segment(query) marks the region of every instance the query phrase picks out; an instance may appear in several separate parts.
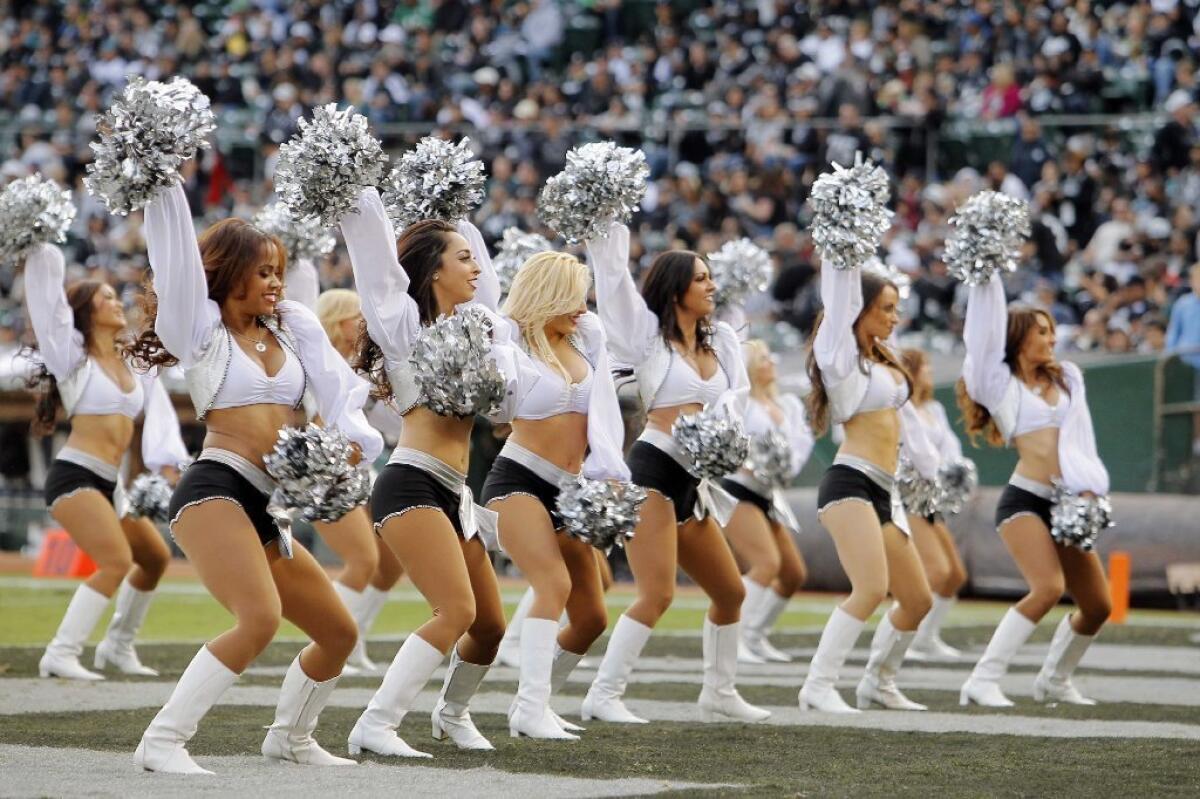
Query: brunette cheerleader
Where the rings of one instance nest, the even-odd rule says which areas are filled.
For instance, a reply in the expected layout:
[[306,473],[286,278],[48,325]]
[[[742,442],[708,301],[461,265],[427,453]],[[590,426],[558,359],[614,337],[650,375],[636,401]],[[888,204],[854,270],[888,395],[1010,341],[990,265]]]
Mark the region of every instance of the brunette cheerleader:
[[809,400],[814,431],[822,432],[830,420],[843,426],[844,438],[818,489],[818,517],[834,540],[840,562],[852,585],[849,597],[835,609],[825,627],[798,698],[801,709],[838,713],[858,712],[843,701],[835,686],[841,668],[867,620],[890,592],[897,604],[883,616],[872,640],[869,662],[855,695],[861,710],[875,703],[894,709],[925,710],[901,694],[894,680],[919,623],[930,608],[930,591],[907,525],[895,483],[901,434],[900,409],[911,395],[911,378],[886,343],[899,319],[899,292],[891,281],[858,268],[838,269],[825,263],[820,274],[823,318],[819,319],[809,355],[809,373],[813,387]]
[[[738,506],[724,531],[739,561],[748,568],[742,579],[747,595],[743,606],[739,660],[744,663],[790,662],[792,658],[769,643],[768,634],[790,599],[804,582],[806,572],[804,560],[793,538],[799,532],[799,525],[782,492],[782,484],[765,484],[748,469],[743,469],[723,480],[723,485],[738,501]],[[760,340],[746,342],[743,349],[750,387],[744,420],[745,432],[752,437],[779,434],[787,440],[790,451],[790,463],[786,479],[794,478],[804,466],[815,444],[802,402],[792,394],[781,394],[778,388],[775,359],[766,343]]]
[[[479,264],[465,235],[478,235],[471,225],[428,220],[411,225],[397,239],[377,190],[367,188],[359,197],[356,212],[345,215],[340,224],[350,255],[367,330],[359,365],[370,375],[379,398],[392,400],[405,420],[398,445],[374,486],[370,506],[376,531],[397,556],[406,573],[434,610],[432,618],[407,637],[384,676],[383,682],[349,735],[349,751],[408,757],[430,757],[406,744],[395,732],[402,719],[447,652],[451,653],[450,665],[431,719],[434,739],[450,738],[460,749],[489,750],[493,748],[472,722],[467,706],[491,664],[504,631],[504,618],[496,577],[480,534],[494,531],[494,513],[475,505],[466,480],[473,417],[441,416],[426,406],[407,359],[420,329],[467,302],[494,308],[499,298],[499,281],[486,262]],[[504,404],[493,419],[508,422],[520,397],[519,382],[533,380],[532,366],[516,344],[510,323],[492,314],[492,355],[509,385]]]
[[147,613],[155,589],[170,560],[170,550],[150,520],[127,515],[120,466],[133,437],[135,419],[145,411],[141,457],[148,469],[179,475],[176,470],[187,458],[172,405],[160,380],[132,371],[120,350],[127,323],[121,301],[111,285],[88,279],[64,287],[65,263],[60,248],[42,243],[29,253],[25,262],[25,294],[43,368],[32,380],[43,392],[36,411],[38,428],[52,433],[60,406],[71,421],[71,433],[46,475],[45,494],[48,511],[98,567],[95,573],[76,590],[57,632],[39,662],[40,676],[99,681],[103,676],[84,667],[79,660],[85,643],[114,593],[117,605],[105,636],[95,650],[94,667],[99,670],[110,664],[125,674],[157,677],[157,671],[141,664],[132,643]]
[[[404,573],[397,559],[381,538],[373,535],[368,510],[361,506],[335,523],[314,523],[315,529],[343,563],[343,568],[333,586],[356,621],[359,632],[358,642],[346,665],[346,674],[374,673],[377,667],[368,657],[365,644],[367,634],[386,602],[388,593]],[[315,300],[315,311],[334,348],[349,362],[355,357],[359,330],[362,322],[361,303],[355,292],[345,289],[333,289],[322,293]],[[387,404],[369,398],[365,411],[368,422],[394,443],[401,422]],[[287,290],[290,297],[293,288],[289,282]]]
[[1032,687],[1035,700],[1094,705],[1094,701],[1081,695],[1071,682],[1073,672],[1110,613],[1110,592],[1098,554],[1058,543],[1050,536],[1053,480],[1078,494],[1104,496],[1109,488],[1108,472],[1098,456],[1082,372],[1074,363],[1057,361],[1054,354],[1055,326],[1048,312],[1030,308],[1007,309],[1002,280],[994,274],[986,283],[969,288],[964,336],[967,352],[957,398],[972,438],[982,433],[991,446],[1010,445],[1017,450],[1019,461],[999,500],[995,516],[996,527],[1029,587],[1029,593],[1007,611],[961,691],[960,702],[995,707],[1013,706],[998,685],[1014,655],[1032,633],[1038,621],[1059,602],[1065,590],[1075,601],[1079,610],[1064,616],[1051,641],[1049,653]]
[[145,209],[145,228],[154,284],[146,307],[148,327],[131,348],[136,360],[148,365],[182,364],[197,415],[207,426],[204,450],[178,483],[170,507],[172,534],[211,594],[234,616],[235,625],[200,648],[136,748],[135,762],[147,770],[191,774],[210,773],[193,762],[185,747],[202,717],[275,637],[281,617],[293,622],[313,640],[291,664],[284,679],[275,716],[261,747],[265,758],[314,765],[354,765],[354,761],[328,754],[311,736],[357,638],[356,625],[317,561],[280,526],[288,524],[268,502],[275,484],[263,469],[263,456],[273,449],[281,429],[291,422],[307,388],[324,423],[345,433],[369,462],[383,445],[360,411],[369,389],[332,347],[314,314],[302,305],[281,299],[286,258],[282,243],[242,220],[226,219],[212,226],[197,240],[185,193],[177,184],[158,195]]
[[718,485],[691,475],[689,460],[671,435],[676,418],[718,402],[743,401],[749,385],[736,332],[727,323],[713,322],[715,286],[705,259],[689,251],[669,251],[655,258],[639,294],[629,271],[629,231],[625,225],[613,223],[606,238],[586,242],[595,275],[597,305],[615,361],[634,365],[640,395],[647,412],[647,426],[627,456],[633,482],[649,491],[635,534],[625,549],[636,582],[637,598],[616,623],[596,677],[582,705],[582,718],[624,723],[647,723],[627,709],[621,700],[630,674],[656,623],[672,604],[677,569],[681,567],[712,600],[703,625],[703,686],[698,702],[703,720],[764,721],[770,712],[746,703],[735,688],[740,613],[745,594],[737,564],[720,529],[737,502]]

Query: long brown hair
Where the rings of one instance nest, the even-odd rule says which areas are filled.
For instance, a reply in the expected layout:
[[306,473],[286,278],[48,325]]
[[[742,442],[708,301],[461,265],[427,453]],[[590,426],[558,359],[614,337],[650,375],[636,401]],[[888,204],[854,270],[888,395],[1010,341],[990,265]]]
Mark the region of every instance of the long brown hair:
[[[34,421],[31,430],[38,437],[53,432],[62,403],[57,380],[43,361],[33,356],[36,366],[26,380],[26,386],[36,394]],[[79,280],[67,286],[65,292],[67,302],[72,312],[74,328],[83,335],[85,352],[89,352],[93,344],[92,318],[94,313],[93,300],[106,283],[94,280]],[[30,344],[24,351],[32,355],[38,350],[36,344]]]
[[932,386],[924,386],[918,385],[917,376],[920,372],[929,362],[928,356],[924,351],[913,348],[904,348],[900,353],[901,360],[913,381],[913,391],[911,399],[917,405],[922,405],[931,400],[933,396]]
[[[816,435],[823,435],[829,424],[829,398],[813,349],[813,343],[823,320],[823,310],[818,316],[808,343],[807,369],[813,389],[807,398],[813,430]],[[913,385],[912,377],[899,358],[884,343],[876,341],[871,345],[870,350],[859,354],[859,369],[865,374],[869,369],[869,362],[879,362],[899,371],[906,381],[911,396]],[[852,325],[855,336],[863,317],[878,299],[885,287],[890,287],[899,293],[895,284],[885,278],[870,272],[862,271],[860,276],[862,289],[862,309]]]
[[[433,289],[434,277],[440,267],[442,257],[448,246],[448,235],[457,231],[455,226],[447,221],[430,219],[418,221],[404,230],[396,242],[398,259],[410,281],[407,292],[418,305],[420,325],[432,324],[438,316],[437,302]],[[384,354],[378,344],[371,339],[364,321],[360,326],[357,358],[353,365],[367,377],[372,385],[372,395],[378,399],[387,400],[395,394],[386,373]]]
[[[695,260],[705,260],[695,252],[683,250],[672,250],[660,254],[653,261],[644,280],[641,293],[648,307],[658,317],[660,333],[668,344],[673,341],[683,343],[683,334],[677,321],[676,307],[689,290],[695,278]],[[697,349],[711,350],[713,328],[710,319],[702,318],[697,320],[695,333]]]
[[[199,236],[198,243],[208,289],[208,298],[219,305],[243,286],[249,274],[265,257],[274,263],[278,272],[282,275],[287,265],[287,250],[279,239],[240,219],[232,218],[218,221]],[[143,316],[143,329],[126,349],[126,354],[139,368],[146,369],[157,366],[171,366],[178,363],[178,358],[166,350],[154,329],[158,308],[158,301],[149,274],[145,282],[141,305]]]
[[[962,414],[965,430],[973,445],[978,446],[977,437],[982,434],[987,444],[998,447],[1004,445],[1004,438],[987,408],[973,400],[967,392],[964,379],[960,378],[956,384],[956,401]],[[1052,316],[1044,310],[1030,307],[1016,307],[1008,311],[1004,362],[1015,375],[1021,348],[1028,334],[1038,326],[1039,317],[1045,320],[1053,332],[1055,325]],[[1069,393],[1069,388],[1061,365],[1056,360],[1036,367],[1035,374],[1039,379],[1054,383],[1063,391]]]

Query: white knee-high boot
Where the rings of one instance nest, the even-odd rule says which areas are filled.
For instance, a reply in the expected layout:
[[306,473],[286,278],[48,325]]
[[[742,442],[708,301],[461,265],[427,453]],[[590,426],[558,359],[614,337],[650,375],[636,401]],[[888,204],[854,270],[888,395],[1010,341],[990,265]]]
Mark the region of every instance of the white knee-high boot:
[[348,738],[348,751],[352,756],[367,751],[382,755],[406,757],[429,758],[430,754],[413,749],[396,734],[397,729],[421,689],[429,680],[445,656],[415,633],[407,637],[387,670],[381,685],[356,723]]
[[115,599],[114,612],[107,629],[105,638],[97,645],[94,657],[94,667],[103,670],[107,664],[112,664],[121,672],[126,674],[151,677],[158,676],[159,672],[142,664],[134,647],[134,640],[143,623],[154,595],[154,591],[141,591],[133,587],[127,579],[122,582]]
[[319,715],[328,702],[340,676],[321,682],[313,681],[303,670],[298,655],[290,665],[282,685],[274,719],[261,746],[262,754],[268,759],[292,762],[305,765],[330,766],[357,766],[356,761],[335,756],[324,750],[313,738]]
[[1096,705],[1096,701],[1081,695],[1072,683],[1071,677],[1086,651],[1096,636],[1087,636],[1076,633],[1071,625],[1071,615],[1067,614],[1056,629],[1045,661],[1034,683],[1033,696],[1037,702],[1053,701],[1081,705]]
[[703,687],[698,700],[702,721],[723,721],[762,722],[771,716],[769,711],[749,704],[739,695],[735,684],[738,659],[739,623],[717,626],[705,616],[703,628]]
[[835,686],[841,669],[865,624],[839,607],[835,608],[826,625],[808,669],[808,675],[798,695],[800,709],[845,714],[860,712],[847,704],[838,693]]
[[652,629],[622,613],[615,625],[596,677],[582,703],[581,716],[586,721],[591,719],[619,723],[632,723],[643,724],[648,722],[629,711],[624,705],[622,699],[631,670],[650,636]]
[[916,635],[915,631],[902,632],[895,629],[890,619],[890,613],[885,613],[872,640],[870,656],[863,676],[856,690],[857,705],[860,710],[868,710],[873,702],[889,709],[923,711],[927,707],[906,698],[896,684],[895,680],[909,646]]
[[762,612],[762,604],[768,588],[756,582],[747,575],[743,575],[742,580],[746,592],[741,609],[741,622],[737,658],[741,664],[758,665],[768,662],[761,652],[757,624]]
[[455,648],[452,652],[442,690],[431,716],[432,734],[435,741],[449,737],[460,749],[487,751],[494,749],[493,745],[477,730],[470,716],[468,706],[480,683],[490,668],[490,664],[474,664],[463,660]]
[[1037,625],[1012,606],[1006,613],[997,627],[984,653],[960,691],[960,705],[966,705],[971,702],[988,707],[1011,707],[1015,704],[1003,694],[998,683],[1005,674],[1012,658],[1033,632]]
[[790,597],[782,597],[769,585],[764,592],[758,614],[755,620],[758,647],[757,651],[769,662],[792,662],[792,657],[771,644],[768,637],[777,620],[788,604]]
[[[559,693],[566,683],[570,675],[583,659],[583,655],[570,652],[556,645],[551,672],[551,696]],[[548,707],[548,711],[555,721],[563,730],[573,733],[585,731],[585,728],[567,721],[557,714],[553,709]]]
[[363,634],[361,626],[361,619],[365,611],[366,599],[364,592],[355,590],[341,582],[334,580],[333,585],[335,592],[340,598],[354,620],[358,635],[355,646],[343,669],[343,676],[355,676],[364,672],[369,673],[374,672],[374,664],[368,660],[369,670],[362,665],[362,660],[366,657],[363,645]]
[[212,774],[193,762],[185,746],[195,733],[200,720],[229,688],[238,676],[214,656],[206,646],[202,646],[185,670],[167,702],[159,712],[144,733],[134,754],[134,763],[149,771],[183,774]]
[[919,625],[908,656],[912,660],[920,660],[941,659],[954,660],[962,657],[963,653],[943,641],[940,635],[940,631],[946,617],[956,602],[956,598],[934,594],[931,608]]
[[509,730],[512,737],[527,736],[533,738],[555,740],[578,740],[578,736],[568,733],[559,726],[549,711],[553,663],[559,626],[557,621],[537,618],[525,618],[521,634],[520,679],[516,699],[509,716]]
[[363,590],[364,600],[363,614],[359,621],[359,640],[355,650],[350,660],[363,669],[376,674],[379,670],[379,665],[371,661],[367,653],[366,644],[371,630],[387,602],[388,593],[369,585]]
[[79,662],[85,643],[107,606],[110,599],[85,584],[81,584],[75,591],[56,633],[39,662],[39,676],[44,677],[58,677],[89,681],[104,680],[103,676],[88,670]]
[[497,661],[502,665],[518,669],[521,649],[520,641],[523,625],[523,621],[527,618],[535,598],[534,590],[531,585],[522,596],[509,620],[497,654]]

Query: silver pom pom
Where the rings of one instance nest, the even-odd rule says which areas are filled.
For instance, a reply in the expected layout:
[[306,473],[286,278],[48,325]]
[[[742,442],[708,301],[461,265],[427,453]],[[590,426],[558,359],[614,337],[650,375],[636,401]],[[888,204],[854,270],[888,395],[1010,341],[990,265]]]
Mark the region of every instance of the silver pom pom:
[[942,464],[939,469],[938,480],[941,486],[942,500],[939,510],[948,514],[959,514],[965,506],[967,501],[978,485],[978,474],[974,462],[964,457]]
[[1074,492],[1056,480],[1053,488],[1050,532],[1053,539],[1060,544],[1077,547],[1085,551],[1091,551],[1099,534],[1113,525],[1111,500],[1106,496],[1084,496]]
[[493,258],[492,263],[501,284],[502,294],[507,295],[518,270],[529,258],[541,252],[553,250],[551,242],[540,234],[524,232],[515,226],[504,229],[498,251]]
[[173,488],[165,478],[160,475],[147,472],[140,475],[132,482],[126,494],[131,515],[146,518],[158,522],[166,522],[169,517],[169,507],[173,492]]
[[748,454],[745,464],[757,481],[775,487],[785,486],[791,477],[792,463],[792,450],[789,441],[782,433],[773,430],[765,434],[750,437]]
[[581,476],[562,485],[556,503],[556,508],[563,521],[565,533],[602,550],[607,550],[615,545],[620,546],[633,537],[641,506],[647,497],[647,491],[631,483],[588,479]]
[[179,181],[178,167],[200,149],[210,147],[208,136],[216,127],[207,97],[185,78],[177,77],[166,84],[133,76],[98,122],[99,140],[90,145],[95,157],[87,167],[88,177],[84,180],[89,192],[101,199],[113,214],[125,215],[146,205],[163,189]]
[[907,458],[901,456],[896,479],[902,502],[907,512],[924,518],[939,510],[941,503],[941,489],[938,480],[924,478]]
[[833,172],[823,173],[814,183],[809,199],[813,214],[811,234],[822,261],[837,269],[859,268],[876,253],[883,236],[891,226],[892,212],[886,208],[890,195],[888,176],[883,169],[857,154],[855,165],[848,168],[833,164]]
[[434,324],[422,328],[414,342],[409,361],[414,378],[421,392],[422,403],[439,415],[465,418],[476,414],[487,415],[497,410],[505,395],[507,383],[490,355],[493,335],[491,319],[479,308],[468,307],[454,314],[440,317]]
[[971,196],[948,221],[955,228],[946,240],[944,257],[948,270],[953,277],[969,285],[981,285],[989,281],[992,275],[1004,271],[1014,271],[1023,240],[1030,235],[1029,206],[1023,201],[995,191],[983,191]]
[[298,218],[316,217],[324,228],[333,227],[346,213],[356,211],[358,195],[363,188],[379,185],[388,161],[380,144],[369,132],[367,118],[349,109],[340,110],[332,103],[314,109],[312,120],[300,119],[298,133],[281,147],[274,180],[277,193],[292,215]]
[[286,248],[289,262],[293,264],[300,259],[319,260],[333,251],[336,241],[333,235],[315,217],[295,218],[282,203],[275,203],[261,209],[254,218],[253,223],[262,231],[279,238]]
[[733,418],[722,408],[705,408],[698,412],[679,416],[673,425],[672,436],[692,464],[691,473],[698,477],[714,479],[719,478],[738,470],[746,460],[749,453],[749,440],[739,419]]
[[54,181],[37,176],[30,176],[10,182],[0,194],[0,261],[21,257],[33,246],[44,243],[65,243],[67,232],[76,215],[70,192],[62,190]]
[[469,147],[469,139],[465,138],[456,144],[434,137],[425,137],[420,140],[414,149],[404,153],[388,177],[381,196],[396,230],[400,231],[423,219],[438,219],[453,222],[463,219],[483,201],[485,180],[483,163],[477,159]]
[[749,296],[767,290],[773,271],[773,266],[770,254],[747,238],[740,238],[726,243],[714,253],[708,255],[712,278],[717,288],[715,300],[718,307],[740,302]]
[[542,219],[569,243],[574,244],[587,240],[606,237],[610,221],[627,222],[645,195],[649,170],[642,151],[617,146],[611,142],[597,142],[576,147],[567,153],[565,169],[548,180],[539,197],[539,213]]
[[334,522],[365,502],[369,493],[370,478],[365,468],[351,465],[352,445],[345,435],[338,430],[310,424],[303,428],[286,427],[281,430],[273,450],[264,456],[264,467],[278,485],[271,502],[297,511],[305,521]]
[[872,257],[863,266],[863,271],[872,273],[894,284],[901,300],[906,299],[911,295],[912,280],[908,275],[896,266],[884,263],[879,257]]

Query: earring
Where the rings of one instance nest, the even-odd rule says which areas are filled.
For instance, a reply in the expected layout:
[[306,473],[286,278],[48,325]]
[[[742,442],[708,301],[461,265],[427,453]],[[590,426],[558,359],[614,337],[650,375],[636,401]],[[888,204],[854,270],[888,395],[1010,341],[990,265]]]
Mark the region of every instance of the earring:
[[440,275],[439,274],[435,274],[433,277],[433,279],[434,281],[438,280]]

